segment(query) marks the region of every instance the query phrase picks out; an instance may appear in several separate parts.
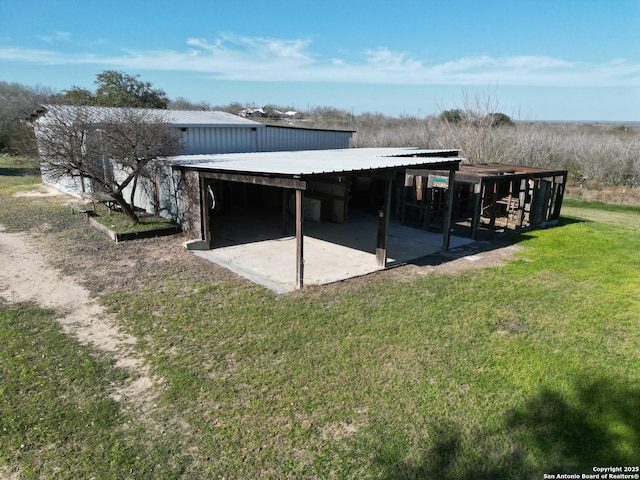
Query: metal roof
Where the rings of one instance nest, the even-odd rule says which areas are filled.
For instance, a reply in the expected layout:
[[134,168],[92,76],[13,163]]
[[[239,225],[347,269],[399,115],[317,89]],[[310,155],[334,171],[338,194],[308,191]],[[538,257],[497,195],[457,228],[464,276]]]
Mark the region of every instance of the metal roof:
[[513,181],[517,179],[527,179],[542,178],[560,176],[567,176],[567,170],[559,169],[550,169],[517,165],[493,164],[475,164],[471,165],[461,164],[456,174],[456,182],[476,183],[479,184],[485,181]]
[[226,126],[241,127],[245,126],[250,127],[264,127],[265,125],[261,123],[243,118],[226,112],[216,111],[175,110],[168,110],[169,114],[169,123],[178,126]]
[[216,111],[182,110],[151,109],[137,108],[58,105],[43,105],[32,116],[46,123],[46,115],[48,111],[54,112],[58,115],[69,115],[70,120],[74,118],[74,112],[81,110],[93,121],[98,122],[115,119],[124,109],[144,113],[158,115],[160,119],[176,127],[240,127],[263,128],[264,124],[250,120],[225,112]]
[[164,159],[172,165],[201,170],[249,173],[267,175],[300,176],[373,170],[432,164],[436,165],[462,161],[458,150],[431,150],[412,148],[360,148],[352,149],[293,151],[225,154],[209,155],[183,155]]
[[265,127],[275,129],[283,129],[303,131],[319,131],[328,132],[351,133],[355,133],[356,130],[347,129],[329,128],[324,128],[310,127],[302,125],[294,125],[292,124],[280,125],[265,123]]

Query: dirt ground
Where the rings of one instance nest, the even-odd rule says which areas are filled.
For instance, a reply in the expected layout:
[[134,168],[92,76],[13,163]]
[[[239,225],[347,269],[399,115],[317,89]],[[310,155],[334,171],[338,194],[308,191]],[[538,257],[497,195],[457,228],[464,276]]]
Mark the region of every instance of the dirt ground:
[[[132,381],[115,392],[114,398],[128,400],[144,411],[152,407],[154,399],[152,385],[160,379],[150,378],[149,369],[135,353],[136,338],[121,332],[112,316],[107,314],[99,302],[99,297],[106,293],[143,288],[151,282],[177,276],[190,278],[195,281],[215,283],[223,281],[249,282],[227,270],[192,254],[183,245],[184,237],[178,236],[139,240],[117,244],[99,234],[92,232],[90,227],[79,223],[63,243],[54,244],[47,238],[46,225],[41,233],[10,233],[0,224],[0,257],[2,261],[0,272],[0,297],[10,303],[30,302],[59,312],[58,320],[65,332],[77,338],[81,343],[90,344],[112,355],[118,365],[130,370]],[[420,263],[403,266],[374,274],[407,280],[432,272],[458,274],[469,269],[503,265],[521,248],[505,243],[487,247],[488,243],[475,252],[461,251]],[[69,198],[52,189],[41,187],[37,192],[24,195],[48,197],[65,204]],[[326,294],[349,285],[356,286],[368,277],[362,277],[324,287]]]

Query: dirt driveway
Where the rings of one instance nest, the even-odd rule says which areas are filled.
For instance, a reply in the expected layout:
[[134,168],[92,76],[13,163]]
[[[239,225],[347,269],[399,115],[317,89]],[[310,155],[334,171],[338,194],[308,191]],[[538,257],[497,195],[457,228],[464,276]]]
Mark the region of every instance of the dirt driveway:
[[7,233],[0,224],[0,256],[2,260],[2,269],[0,269],[0,296],[10,303],[33,303],[43,308],[52,309],[60,314],[57,319],[66,333],[75,336],[82,344],[91,344],[99,349],[111,353],[116,360],[116,365],[129,370],[133,381],[124,387],[116,390],[113,396],[116,401],[125,397],[138,403],[144,403],[152,400],[147,394],[152,385],[148,370],[141,360],[134,355],[131,347],[136,344],[136,339],[119,331],[113,320],[90,294],[88,290],[72,278],[64,275],[47,264],[41,254],[25,234]]

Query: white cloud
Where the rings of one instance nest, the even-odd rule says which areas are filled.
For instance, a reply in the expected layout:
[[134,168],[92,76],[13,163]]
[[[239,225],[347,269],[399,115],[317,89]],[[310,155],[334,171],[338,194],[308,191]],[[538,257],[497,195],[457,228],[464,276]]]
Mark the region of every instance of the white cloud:
[[69,41],[71,37],[71,36],[70,32],[56,31],[54,31],[54,33],[50,35],[40,36],[39,38],[44,41],[48,43],[51,43],[61,41]]
[[[493,57],[489,55],[459,58],[438,64],[431,64],[425,60],[412,58],[406,52],[396,52],[383,47],[363,51],[358,59],[326,58],[311,51],[311,41],[307,39],[282,39],[266,37],[252,37],[224,34],[211,41],[199,38],[188,38],[185,50],[154,50],[148,51],[126,50],[116,55],[66,53],[56,50],[43,50],[0,46],[0,61],[50,65],[94,64],[109,68],[123,68],[139,70],[158,70],[201,73],[220,80],[373,83],[396,85],[476,85],[561,86],[566,87],[589,86],[640,86],[640,66],[624,59],[616,59],[603,63],[576,62],[552,57],[519,55],[503,57]],[[55,32],[50,41],[69,39],[69,33]]]
[[218,38],[213,44],[204,39],[189,38],[186,43],[192,47],[190,53],[210,62],[229,62],[236,67],[244,63],[254,63],[289,62],[297,64],[308,64],[312,62],[312,58],[305,50],[310,42],[303,40],[286,40],[263,37],[238,37],[227,34]]

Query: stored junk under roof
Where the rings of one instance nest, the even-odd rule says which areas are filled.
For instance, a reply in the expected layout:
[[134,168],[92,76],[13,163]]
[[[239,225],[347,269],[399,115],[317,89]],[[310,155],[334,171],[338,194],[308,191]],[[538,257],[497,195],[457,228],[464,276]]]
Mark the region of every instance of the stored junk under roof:
[[[558,222],[567,178],[567,170],[553,170],[529,167],[491,164],[478,164],[474,165],[460,165],[460,169],[455,176],[453,219],[457,234],[465,234],[476,239],[483,234],[510,231],[554,225]],[[422,228],[428,228],[444,205],[444,196],[442,191],[449,188],[445,178],[446,172],[428,172],[425,176],[417,178],[419,173],[408,168],[407,173],[405,208],[403,212],[403,218],[406,223],[412,223]]]

